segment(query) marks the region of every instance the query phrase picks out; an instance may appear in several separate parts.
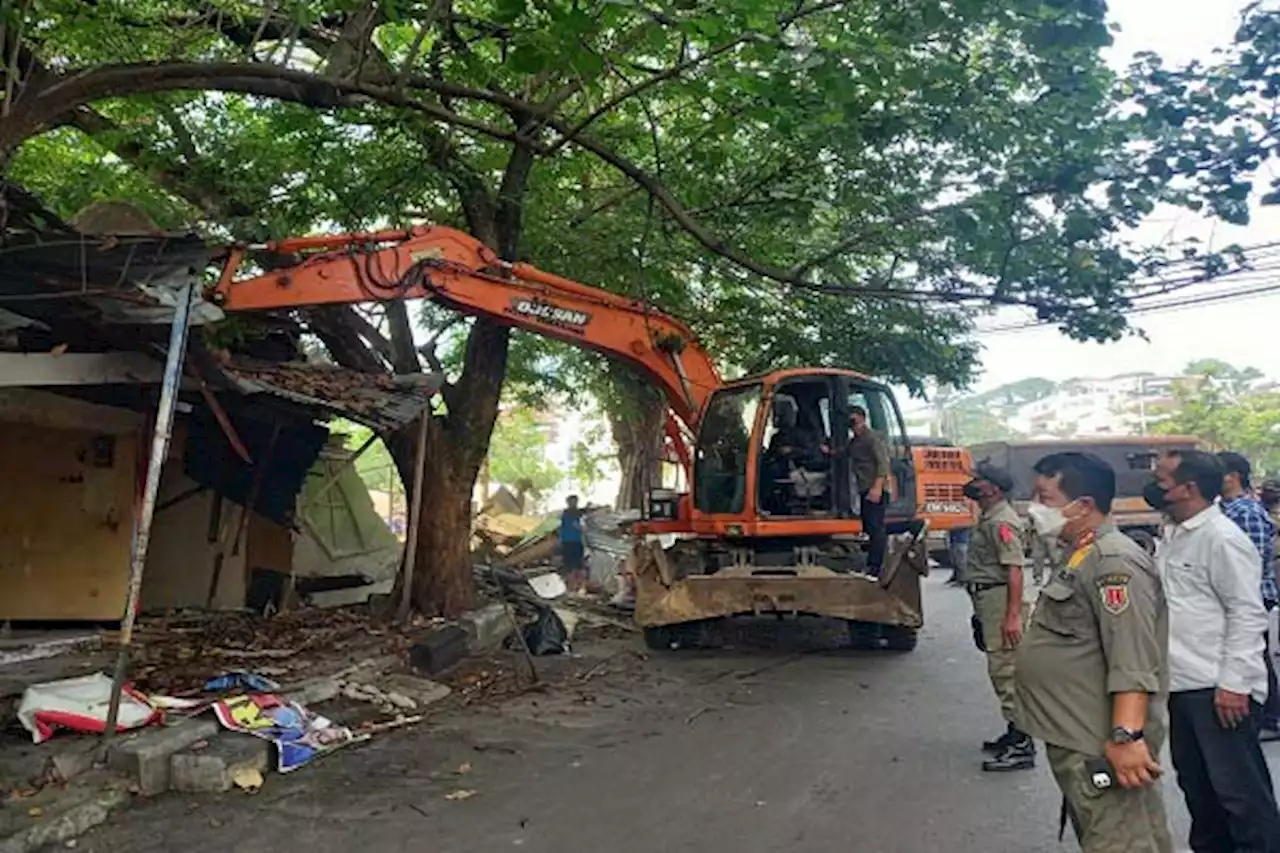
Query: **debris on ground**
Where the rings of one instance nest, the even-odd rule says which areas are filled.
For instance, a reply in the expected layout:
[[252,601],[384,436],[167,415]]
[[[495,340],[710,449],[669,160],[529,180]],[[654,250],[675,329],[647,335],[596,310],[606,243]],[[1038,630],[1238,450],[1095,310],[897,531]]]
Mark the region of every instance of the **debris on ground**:
[[469,799],[477,795],[478,791],[467,789],[463,789],[452,792],[444,797],[448,800],[453,801],[461,801]]
[[232,782],[238,788],[250,794],[256,793],[263,785],[265,780],[261,771],[250,767],[243,767],[234,771],[232,775]]
[[219,722],[228,730],[251,735],[268,741],[274,745],[277,757],[277,770],[281,773],[291,772],[325,753],[330,752],[344,745],[354,737],[351,730],[313,712],[298,702],[293,702],[272,694],[248,694],[220,700],[213,707]]
[[[208,688],[210,679],[248,672],[282,685],[326,671],[336,671],[358,660],[386,654],[401,655],[412,642],[412,634],[380,622],[365,606],[340,609],[305,609],[281,613],[268,619],[239,612],[189,613],[141,620],[135,638],[133,680],[140,691],[188,697]],[[263,684],[242,684],[247,689],[261,689]]]
[[535,656],[562,654],[570,652],[570,633],[564,622],[554,608],[544,607],[539,609],[536,618],[523,628],[524,642],[530,653]]
[[[106,726],[113,681],[101,673],[32,685],[25,690],[17,714],[19,721],[30,732],[35,743],[42,743],[52,737],[60,729],[82,732],[102,732]],[[159,713],[142,694],[126,686],[121,695],[116,731],[121,732],[158,722]]]
[[227,673],[208,680],[203,687],[203,692],[216,693],[221,693],[239,689],[255,692],[271,692],[280,689],[280,685],[270,679],[258,674],[244,671],[236,671]]

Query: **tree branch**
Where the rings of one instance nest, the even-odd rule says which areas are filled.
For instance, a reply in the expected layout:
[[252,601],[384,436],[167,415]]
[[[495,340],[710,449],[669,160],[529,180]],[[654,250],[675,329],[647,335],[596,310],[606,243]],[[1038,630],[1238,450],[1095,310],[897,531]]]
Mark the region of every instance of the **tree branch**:
[[[657,85],[680,76],[686,72],[711,61],[751,41],[768,38],[761,33],[747,32],[701,54],[678,63],[628,87],[603,103],[571,128],[551,146],[551,153],[556,152],[593,123],[626,101]],[[827,0],[805,10],[802,2],[790,13],[780,18],[778,22],[781,29],[786,29],[805,18],[847,5],[848,0]],[[549,105],[554,109],[560,102],[552,101]]]
[[[183,90],[236,92],[304,104],[317,109],[353,108],[372,101],[419,112],[448,125],[468,129],[485,136],[544,151],[536,140],[474,120],[435,104],[397,93],[393,88],[356,81],[331,80],[312,73],[261,63],[227,63],[147,62],[104,66],[71,71],[26,97],[0,130],[0,152],[10,151],[27,138],[67,121],[76,108],[104,98]],[[482,91],[487,100],[497,99],[523,106],[522,102]],[[470,91],[467,87],[447,87]]]
[[435,0],[426,15],[419,23],[418,31],[394,84],[396,90],[402,92],[405,88],[413,67],[420,53],[426,37],[435,23],[437,18],[446,13],[450,4],[451,0]]
[[391,363],[396,374],[409,374],[421,372],[421,366],[414,343],[412,327],[408,314],[407,306],[404,300],[391,300],[384,305],[390,327]]
[[151,151],[129,137],[126,132],[105,116],[88,106],[78,108],[71,118],[70,125],[97,140],[123,160],[147,175],[166,191],[189,202],[211,220],[241,219],[257,215],[257,208],[237,198],[224,187],[214,187],[197,180],[193,162],[164,164],[158,161]]

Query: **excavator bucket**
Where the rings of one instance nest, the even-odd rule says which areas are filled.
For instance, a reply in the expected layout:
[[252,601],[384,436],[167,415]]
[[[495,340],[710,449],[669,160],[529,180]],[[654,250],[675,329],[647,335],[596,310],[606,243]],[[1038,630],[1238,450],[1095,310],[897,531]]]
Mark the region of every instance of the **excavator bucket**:
[[839,573],[818,563],[784,569],[738,564],[711,574],[690,574],[679,569],[679,561],[656,540],[638,543],[635,556],[636,620],[645,630],[664,629],[732,616],[774,614],[794,616],[805,615],[842,619],[854,624],[891,626],[913,632],[923,625],[920,580],[929,572],[925,536],[904,534],[893,538],[885,571],[879,579],[859,574]]

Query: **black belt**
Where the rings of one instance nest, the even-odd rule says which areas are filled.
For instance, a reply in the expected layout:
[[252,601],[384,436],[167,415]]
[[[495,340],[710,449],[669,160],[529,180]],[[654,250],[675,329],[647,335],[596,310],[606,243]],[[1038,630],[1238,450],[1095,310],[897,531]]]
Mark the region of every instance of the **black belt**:
[[1001,587],[1008,586],[1007,582],[983,583],[971,582],[966,585],[970,592],[982,592]]

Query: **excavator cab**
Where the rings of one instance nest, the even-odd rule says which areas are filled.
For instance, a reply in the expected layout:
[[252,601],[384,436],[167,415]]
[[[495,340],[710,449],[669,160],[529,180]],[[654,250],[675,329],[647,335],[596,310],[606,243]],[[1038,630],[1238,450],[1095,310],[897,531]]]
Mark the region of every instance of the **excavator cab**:
[[[644,547],[636,570],[637,618],[653,647],[698,643],[699,630],[721,617],[747,614],[814,615],[847,620],[855,646],[913,649],[921,618],[920,577],[928,571],[923,525],[916,523],[917,491],[911,449],[899,409],[890,388],[849,370],[809,369],[782,371],[729,383],[712,393],[703,408],[693,447],[691,494],[682,500],[663,499],[651,503],[671,514],[660,519],[652,513],[638,530],[653,535]],[[867,574],[858,490],[847,448],[851,439],[850,412],[856,407],[866,412],[870,426],[884,437],[890,453],[891,479],[888,514],[889,530],[900,532],[879,578]]]
[[[848,455],[843,452],[851,440],[850,413],[855,406],[867,412],[869,424],[887,440],[892,472],[889,518],[898,525],[915,517],[916,487],[910,447],[896,402],[889,388],[852,372],[830,370],[794,370],[741,380],[714,392],[707,402],[694,446],[690,516],[686,519],[695,531],[738,531],[747,536],[769,531],[785,536],[830,530],[845,533],[860,533],[859,499]],[[806,520],[822,524],[821,528],[807,529]]]

